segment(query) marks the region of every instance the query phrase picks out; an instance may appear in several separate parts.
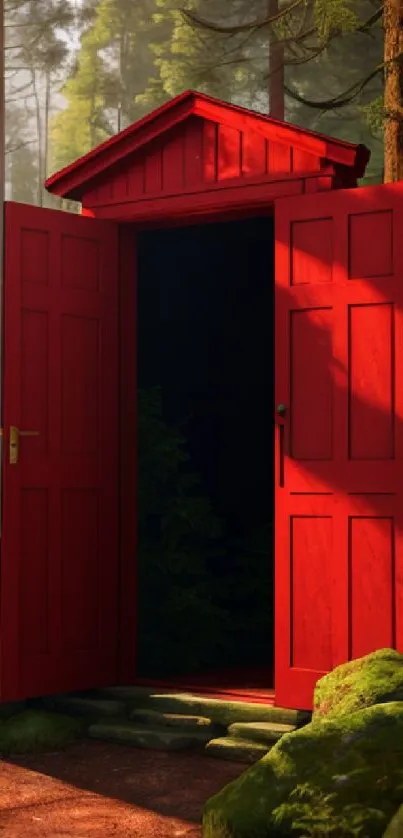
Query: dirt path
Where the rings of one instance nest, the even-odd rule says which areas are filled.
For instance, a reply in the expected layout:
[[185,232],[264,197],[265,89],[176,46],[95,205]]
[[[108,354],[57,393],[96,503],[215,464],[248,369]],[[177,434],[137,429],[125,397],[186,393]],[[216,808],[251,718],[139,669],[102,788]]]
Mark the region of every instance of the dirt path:
[[245,769],[242,765],[210,759],[201,754],[151,752],[98,742],[84,742],[69,747],[65,752],[14,758],[0,761],[0,836],[7,838],[136,838],[201,838],[200,820],[204,802],[224,785],[237,777]]

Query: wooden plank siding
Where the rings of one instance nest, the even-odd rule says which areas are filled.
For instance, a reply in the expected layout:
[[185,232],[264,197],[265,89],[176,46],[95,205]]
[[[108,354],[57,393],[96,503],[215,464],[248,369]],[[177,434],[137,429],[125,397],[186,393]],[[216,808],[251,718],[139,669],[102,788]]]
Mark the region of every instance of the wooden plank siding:
[[83,206],[89,208],[166,195],[176,195],[195,190],[199,191],[228,181],[278,177],[279,174],[289,175],[305,172],[320,172],[323,165],[320,158],[292,146],[270,140],[256,132],[244,131],[195,116],[190,116],[187,120],[121,163],[106,171],[83,197]]

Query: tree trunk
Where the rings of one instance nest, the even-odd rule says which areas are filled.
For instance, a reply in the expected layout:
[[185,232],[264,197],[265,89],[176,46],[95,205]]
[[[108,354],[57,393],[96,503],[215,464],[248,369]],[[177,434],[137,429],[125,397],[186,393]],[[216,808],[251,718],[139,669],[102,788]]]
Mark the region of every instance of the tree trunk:
[[[50,114],[51,92],[51,71],[47,67],[45,75],[45,102],[44,125],[44,133],[43,142],[44,146],[43,151],[43,175],[45,181],[48,176],[49,156],[49,124]],[[44,190],[42,184],[42,196],[46,203],[48,199],[47,194]]]
[[50,69],[47,69],[45,76],[45,103],[44,126],[44,132],[43,171],[45,179],[48,177],[49,157],[49,124],[50,114],[51,92],[51,76]]
[[[278,42],[273,28],[271,26],[269,38],[269,72],[268,83],[269,105],[269,115],[274,118],[280,120],[284,120],[285,116],[284,93],[284,48],[282,44]],[[268,0],[268,16],[271,17],[277,14],[279,10],[279,0]]]
[[38,169],[37,192],[37,206],[43,206],[43,179],[42,175],[43,171],[43,144],[42,121],[41,108],[39,94],[37,86],[36,73],[35,67],[31,71],[33,92],[35,104],[38,150]]
[[384,28],[384,51],[385,73],[384,100],[385,118],[384,145],[384,182],[393,182],[403,179],[403,40],[403,0],[384,0],[383,24]]

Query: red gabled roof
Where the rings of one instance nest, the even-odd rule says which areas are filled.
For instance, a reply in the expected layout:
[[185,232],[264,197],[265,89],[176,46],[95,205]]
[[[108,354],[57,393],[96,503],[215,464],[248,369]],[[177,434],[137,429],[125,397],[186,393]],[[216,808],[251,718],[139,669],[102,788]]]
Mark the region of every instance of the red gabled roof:
[[367,147],[332,138],[291,124],[276,120],[266,115],[215,99],[204,94],[189,90],[174,98],[98,146],[69,165],[48,178],[45,185],[49,191],[60,196],[79,200],[87,189],[90,181],[116,163],[162,135],[171,128],[193,115],[243,130],[248,129],[262,133],[269,139],[291,145],[334,163],[350,167],[357,177],[362,177],[370,155]]

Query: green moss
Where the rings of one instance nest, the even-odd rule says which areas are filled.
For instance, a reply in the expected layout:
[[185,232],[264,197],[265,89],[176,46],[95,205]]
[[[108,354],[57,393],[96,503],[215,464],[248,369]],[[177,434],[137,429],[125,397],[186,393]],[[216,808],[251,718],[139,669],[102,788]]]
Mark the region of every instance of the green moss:
[[341,665],[319,680],[315,688],[313,720],[315,722],[325,718],[335,718],[381,703],[393,701],[403,701],[403,656],[392,649],[381,649],[363,657]]
[[334,838],[379,838],[403,799],[403,701],[375,706],[339,719],[309,725],[282,738],[269,753],[237,779],[207,802],[203,819],[204,838],[263,838],[281,836],[328,836]]
[[389,824],[387,829],[385,833],[383,834],[383,838],[402,838],[403,832],[403,804],[398,810]]
[[38,710],[26,710],[0,723],[0,754],[4,756],[12,753],[18,754],[62,748],[81,734],[83,726],[81,721],[64,715]]
[[21,712],[25,709],[26,705],[26,701],[15,701],[17,702],[12,702],[0,704],[0,720],[4,720],[9,718],[17,713]]
[[206,716],[215,723],[225,728],[232,723],[237,722],[262,721],[295,724],[306,722],[308,717],[306,713],[295,710],[254,703],[232,701],[223,699],[215,699],[205,696],[199,696],[185,693],[171,694],[158,694],[150,691],[146,697],[142,692],[137,694],[133,688],[116,687],[108,690],[109,693],[124,699],[126,689],[126,701],[131,710],[140,709],[151,709],[165,713],[177,713],[185,715],[193,715]]

